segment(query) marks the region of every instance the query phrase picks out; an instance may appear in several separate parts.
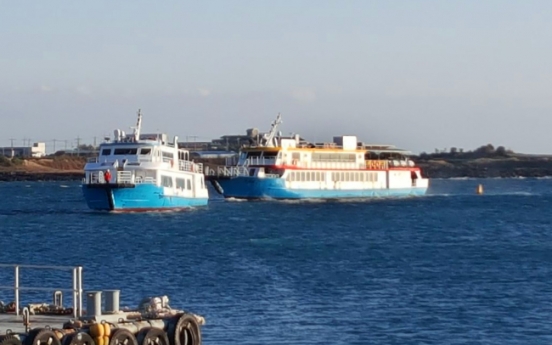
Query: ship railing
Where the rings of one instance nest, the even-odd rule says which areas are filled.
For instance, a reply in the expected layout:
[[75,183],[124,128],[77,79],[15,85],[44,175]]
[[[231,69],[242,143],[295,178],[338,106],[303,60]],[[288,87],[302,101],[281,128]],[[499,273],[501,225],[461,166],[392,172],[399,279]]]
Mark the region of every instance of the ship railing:
[[275,165],[276,163],[276,159],[274,158],[254,157],[250,157],[245,160],[244,165],[250,166],[253,165]]
[[156,179],[152,177],[146,177],[136,176],[135,181],[136,184],[156,184]]
[[133,183],[133,173],[130,171],[117,171],[116,183]]
[[[13,290],[14,292],[15,312],[18,317],[20,314],[20,291],[48,291],[55,292],[54,297],[55,298],[58,291],[63,292],[63,291],[72,292],[73,296],[72,300],[73,304],[73,315],[75,318],[82,317],[82,297],[83,293],[82,276],[82,266],[59,266],[37,265],[9,264],[0,264],[0,268],[12,268],[14,273],[14,286],[0,286],[0,290]],[[72,288],[59,288],[41,287],[21,286],[20,281],[22,269],[60,270],[65,271],[72,271]],[[61,296],[58,303],[62,304]]]
[[389,165],[389,161],[385,160],[367,160],[366,163],[366,167],[367,169],[380,170],[384,170],[388,169]]
[[414,167],[415,165],[415,163],[411,160],[389,160],[388,162],[389,166],[396,167]]
[[217,175],[220,176],[236,177],[237,176],[249,176],[249,171],[247,167],[241,166],[235,166],[233,167],[218,167],[217,170]]
[[203,173],[203,164],[201,163],[196,163],[194,162],[181,160],[180,162],[179,160],[179,170],[183,171],[187,171],[199,173]]
[[88,178],[85,177],[83,180],[83,183],[96,184],[101,184],[106,183],[103,171],[93,171],[89,173]]

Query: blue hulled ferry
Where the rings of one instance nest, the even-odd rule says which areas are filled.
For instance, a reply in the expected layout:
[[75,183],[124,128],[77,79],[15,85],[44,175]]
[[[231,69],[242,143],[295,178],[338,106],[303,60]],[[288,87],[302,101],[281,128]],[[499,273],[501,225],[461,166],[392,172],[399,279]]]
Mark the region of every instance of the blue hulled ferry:
[[137,211],[183,209],[191,207],[207,205],[209,196],[205,183],[202,164],[191,162],[189,151],[178,148],[178,139],[177,135],[172,142],[167,142],[167,135],[163,133],[155,134],[141,134],[142,115],[139,109],[137,123],[130,135],[119,129],[115,129],[113,140],[102,143],[99,147],[99,155],[87,162],[84,168],[85,175],[82,185],[82,190],[88,207],[95,210],[120,211]]
[[409,158],[410,152],[387,145],[366,145],[358,141],[356,136],[335,136],[332,142],[320,143],[309,143],[304,141],[297,135],[285,138],[276,132],[281,120],[280,114],[272,124],[271,130],[258,138],[254,144],[241,148],[237,163],[228,164],[209,171],[208,176],[217,191],[227,198],[254,199],[333,199],[412,196],[425,195],[430,181],[422,176],[420,168]]

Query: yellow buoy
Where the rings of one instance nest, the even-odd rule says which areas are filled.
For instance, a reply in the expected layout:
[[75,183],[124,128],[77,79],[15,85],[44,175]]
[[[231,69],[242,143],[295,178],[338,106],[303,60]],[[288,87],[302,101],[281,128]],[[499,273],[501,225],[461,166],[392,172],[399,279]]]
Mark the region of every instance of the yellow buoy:
[[106,345],[107,343],[106,344],[103,336],[101,337],[94,337],[94,339],[95,345]]
[[104,325],[102,324],[95,323],[90,325],[90,334],[95,338],[100,338],[104,336],[105,334],[105,332]]
[[482,184],[479,184],[476,190],[476,193],[479,195],[483,194],[483,188]]
[[109,324],[107,323],[103,323],[104,331],[104,336],[107,336],[109,339],[109,337],[111,334],[111,328]]
[[103,337],[103,341],[104,345],[108,345],[110,341],[110,337],[106,335]]

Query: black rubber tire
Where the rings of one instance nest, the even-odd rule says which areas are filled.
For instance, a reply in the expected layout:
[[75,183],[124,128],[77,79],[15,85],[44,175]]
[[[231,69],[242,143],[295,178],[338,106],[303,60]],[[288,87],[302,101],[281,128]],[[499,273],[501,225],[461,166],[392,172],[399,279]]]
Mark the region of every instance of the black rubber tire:
[[168,335],[171,341],[171,345],[201,345],[201,335],[199,325],[197,321],[193,315],[187,314],[182,314],[178,319],[172,332]]
[[164,330],[154,327],[148,327],[141,330],[137,336],[137,338],[139,345],[170,345],[168,337]]
[[24,341],[24,345],[61,345],[60,341],[56,335],[52,330],[43,328],[36,328],[31,330],[28,335]]
[[94,341],[91,336],[87,333],[83,332],[76,332],[74,333],[68,334],[63,338],[62,345],[96,345]]
[[7,334],[7,335],[1,337],[0,340],[0,345],[22,345],[22,343],[20,339],[11,334]]
[[139,345],[137,340],[135,336],[128,330],[123,328],[119,328],[115,330],[111,334],[110,338],[109,345]]

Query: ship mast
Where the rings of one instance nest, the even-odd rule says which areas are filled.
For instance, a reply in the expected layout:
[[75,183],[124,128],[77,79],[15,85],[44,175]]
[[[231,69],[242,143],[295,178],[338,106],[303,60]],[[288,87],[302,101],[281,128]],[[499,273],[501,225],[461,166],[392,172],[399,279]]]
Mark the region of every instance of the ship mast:
[[274,139],[276,135],[277,132],[276,132],[278,125],[282,123],[281,116],[279,112],[278,115],[275,121],[273,123],[272,121],[271,129],[269,132],[264,135],[265,142],[264,146],[269,147],[275,147],[277,143],[274,143]]
[[137,113],[138,116],[137,121],[136,127],[134,127],[134,141],[136,142],[138,141],[140,137],[141,125],[142,118],[141,109],[139,109]]

